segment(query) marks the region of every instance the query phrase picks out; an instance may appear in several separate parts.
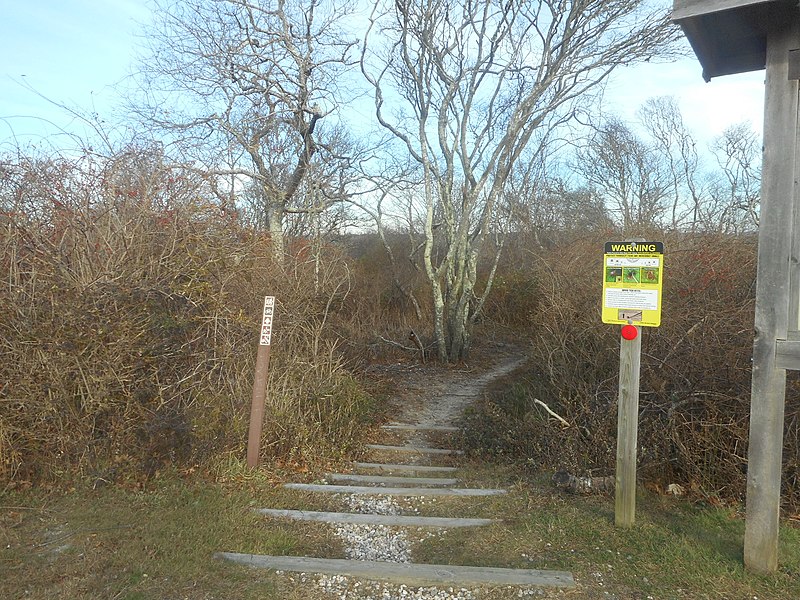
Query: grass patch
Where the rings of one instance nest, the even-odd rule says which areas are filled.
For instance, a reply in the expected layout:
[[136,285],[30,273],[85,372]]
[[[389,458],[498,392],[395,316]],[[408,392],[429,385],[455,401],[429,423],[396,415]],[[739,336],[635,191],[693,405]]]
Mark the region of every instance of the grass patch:
[[[636,526],[627,530],[614,527],[614,498],[605,496],[570,496],[554,490],[544,481],[516,482],[510,495],[483,500],[480,504],[471,504],[462,498],[442,498],[425,504],[423,513],[440,516],[461,516],[500,517],[504,522],[489,527],[452,530],[424,541],[416,547],[413,558],[415,562],[559,570],[571,571],[587,597],[601,597],[605,591],[617,598],[699,599],[704,598],[746,599],[791,599],[800,596],[800,529],[787,522],[781,529],[779,572],[772,576],[755,575],[744,571],[742,555],[744,517],[733,509],[690,504],[684,500],[657,496],[644,492],[638,497]],[[513,468],[492,469],[495,478],[512,477]]]
[[[145,491],[110,487],[94,490],[84,489],[58,496],[32,491],[10,493],[0,497],[0,598],[116,598],[125,600],[233,598],[279,600],[331,598],[313,584],[315,576],[279,575],[215,560],[212,555],[219,551],[343,558],[343,548],[329,526],[262,518],[251,510],[256,507],[341,510],[340,500],[334,496],[287,490],[261,476],[224,483],[162,476]],[[742,566],[743,516],[733,508],[711,507],[643,492],[638,499],[636,527],[618,530],[613,524],[613,497],[568,495],[555,491],[546,479],[532,480],[510,465],[465,464],[463,471],[472,485],[510,486],[511,494],[497,497],[398,499],[406,510],[424,515],[501,518],[503,522],[487,527],[447,530],[428,537],[423,530],[412,530],[414,562],[561,570],[572,571],[580,587],[570,592],[547,591],[545,597],[682,600],[687,599],[773,600],[797,598],[800,587],[800,529],[788,521],[781,529],[780,571],[771,577],[748,574]],[[517,598],[515,589],[482,590],[480,600]]]
[[229,551],[249,553],[343,557],[342,545],[329,529],[318,524],[278,521],[260,517],[251,510],[258,506],[279,506],[307,508],[330,508],[323,506],[309,507],[308,496],[274,486],[240,490],[203,481],[162,480],[146,491],[133,491],[116,488],[75,492],[56,498],[28,493],[0,497],[3,519],[0,558],[0,597],[5,598],[194,598],[285,598],[281,579],[265,572],[257,572],[213,559],[214,552]]

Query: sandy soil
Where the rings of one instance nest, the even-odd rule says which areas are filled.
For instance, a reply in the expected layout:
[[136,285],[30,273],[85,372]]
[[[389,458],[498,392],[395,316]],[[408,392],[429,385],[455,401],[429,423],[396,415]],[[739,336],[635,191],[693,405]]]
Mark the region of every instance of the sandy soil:
[[[418,425],[424,427],[457,425],[467,406],[478,399],[488,385],[495,380],[508,374],[524,364],[526,357],[521,349],[504,345],[481,353],[471,365],[442,366],[438,365],[392,365],[386,374],[395,384],[397,391],[393,400],[392,422]],[[405,436],[409,445],[425,445],[431,432],[419,431]]]

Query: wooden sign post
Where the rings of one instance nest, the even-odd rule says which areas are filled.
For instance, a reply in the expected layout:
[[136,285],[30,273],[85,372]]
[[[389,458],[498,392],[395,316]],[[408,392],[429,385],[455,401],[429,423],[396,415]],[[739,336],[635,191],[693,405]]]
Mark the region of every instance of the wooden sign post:
[[638,424],[639,390],[641,354],[641,337],[636,327],[632,325],[624,326],[621,338],[618,407],[618,420],[617,451],[615,477],[615,525],[623,527],[633,526],[635,520],[636,492],[636,467]]
[[270,352],[272,327],[275,301],[275,296],[265,296],[261,328],[260,339],[256,362],[255,375],[252,398],[247,451],[247,466],[252,469],[259,465],[260,446],[260,440],[263,426],[264,410],[267,394],[268,371]]
[[707,81],[716,76],[766,69],[763,154],[755,313],[755,335],[753,355],[747,477],[746,520],[744,542],[744,564],[749,569],[763,574],[777,571],[786,369],[800,369],[800,241],[800,214],[798,186],[800,175],[800,131],[798,116],[798,100],[800,72],[800,9],[796,2],[777,0],[674,0],[673,21],[680,24],[703,68],[703,77]]
[[663,273],[663,242],[630,241],[632,242],[606,242],[604,251],[602,321],[606,323],[623,325],[621,332],[617,448],[615,479],[615,525],[623,527],[632,526],[635,521],[636,479],[639,391],[641,352],[641,338],[638,326],[660,326]]

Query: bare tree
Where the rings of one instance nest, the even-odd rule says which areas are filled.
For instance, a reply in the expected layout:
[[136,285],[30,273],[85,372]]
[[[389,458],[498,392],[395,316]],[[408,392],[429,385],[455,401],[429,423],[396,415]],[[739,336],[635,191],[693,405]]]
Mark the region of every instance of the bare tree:
[[737,233],[758,227],[759,219],[761,168],[761,146],[759,136],[748,123],[740,123],[726,128],[721,135],[712,142],[711,149],[722,171],[722,175],[712,185],[712,205],[716,210],[713,220],[717,223],[717,229],[726,232]]
[[553,168],[556,174],[550,174],[541,161],[523,160],[517,164],[508,180],[503,201],[512,221],[512,230],[531,235],[535,244],[541,248],[574,234],[611,229],[613,225],[602,199],[598,194],[587,188],[575,188]]
[[654,150],[660,157],[660,163],[665,166],[671,198],[671,205],[669,209],[669,219],[671,227],[676,230],[686,226],[688,218],[690,227],[693,231],[698,227],[702,200],[702,194],[698,181],[698,171],[699,161],[695,141],[685,125],[677,102],[674,97],[666,96],[648,99],[639,111],[640,117],[654,143]]
[[610,213],[615,217],[623,235],[633,234],[661,224],[662,218],[668,209],[669,175],[658,153],[618,118],[612,117],[594,131],[582,149],[577,152],[576,168],[583,176],[587,182],[603,199]]
[[379,1],[371,16],[361,59],[362,72],[373,87],[377,120],[422,168],[421,186],[425,201],[424,247],[422,258],[433,300],[434,332],[440,359],[455,361],[469,354],[472,327],[490,290],[492,268],[480,294],[476,293],[478,259],[493,241],[499,199],[511,170],[538,131],[569,120],[572,105],[601,83],[616,66],[650,58],[675,39],[675,29],[668,24],[666,12],[648,12],[640,0],[395,0],[391,2]]
[[[317,175],[327,175],[349,165],[349,159],[337,150],[338,132],[321,124],[336,111],[342,99],[341,80],[351,66],[350,54],[355,42],[347,39],[342,23],[349,10],[348,4],[309,0],[302,3],[283,0],[186,0],[159,3],[157,24],[148,32],[149,48],[142,60],[140,78],[143,97],[136,99],[136,110],[149,122],[168,134],[192,164],[199,162],[215,177],[228,176],[228,184],[217,188],[231,195],[249,181],[255,182],[278,260],[283,256],[284,219],[287,211],[300,210],[303,202],[294,203],[313,166]],[[318,196],[328,203],[340,200],[341,188],[334,177],[316,180]]]

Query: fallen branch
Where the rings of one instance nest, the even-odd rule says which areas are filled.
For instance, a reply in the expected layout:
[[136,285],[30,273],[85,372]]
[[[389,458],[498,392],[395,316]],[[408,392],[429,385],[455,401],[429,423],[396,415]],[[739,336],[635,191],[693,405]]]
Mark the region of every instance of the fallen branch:
[[417,350],[416,348],[404,345],[395,341],[385,338],[382,336],[378,336],[381,341],[410,352],[416,352]]
[[413,330],[411,330],[408,339],[414,343],[416,347],[411,347],[395,341],[385,338],[382,336],[378,336],[380,340],[391,345],[413,353],[419,353],[422,364],[426,364],[426,353],[425,348],[419,338]]
[[420,353],[421,361],[424,365],[426,363],[425,350],[419,338],[412,328],[409,335],[408,339],[414,343]]
[[537,404],[541,406],[545,409],[547,413],[556,419],[565,427],[569,427],[572,425],[562,417],[556,413],[551,409],[550,409],[548,405],[542,401],[536,398],[532,399],[536,405]]
[[615,477],[611,476],[601,477],[577,477],[565,471],[561,470],[553,474],[552,481],[558,488],[573,494],[610,493],[614,491],[615,487]]

